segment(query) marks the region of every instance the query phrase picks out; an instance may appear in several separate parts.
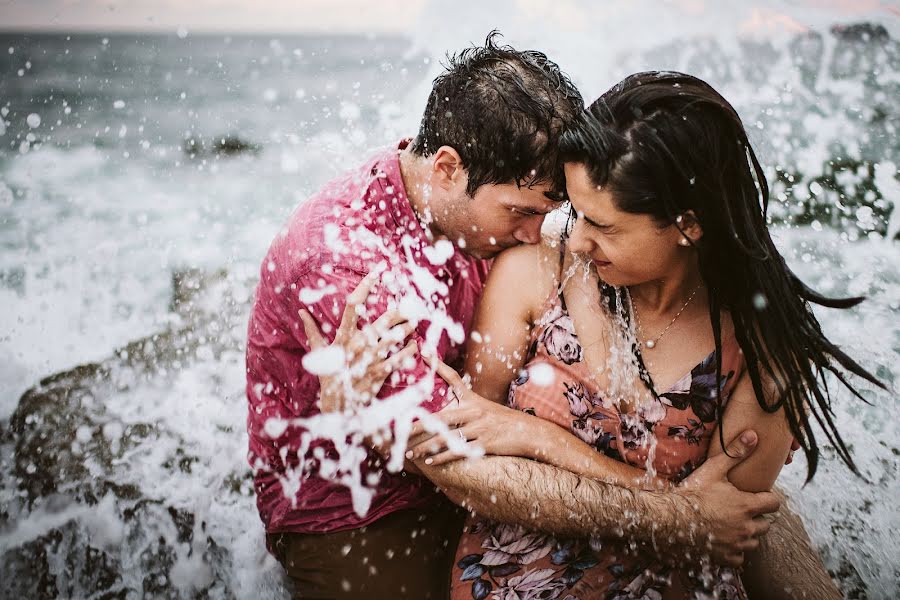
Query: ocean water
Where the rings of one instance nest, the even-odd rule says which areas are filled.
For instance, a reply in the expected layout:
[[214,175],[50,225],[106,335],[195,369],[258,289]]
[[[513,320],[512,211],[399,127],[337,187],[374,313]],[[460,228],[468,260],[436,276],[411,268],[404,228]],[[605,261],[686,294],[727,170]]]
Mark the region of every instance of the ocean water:
[[[509,0],[449,22],[440,7],[429,5],[409,35],[41,34],[0,34],[0,430],[0,594],[39,597],[282,597],[286,592],[277,567],[264,551],[245,459],[242,336],[255,273],[270,241],[294,207],[326,180],[355,164],[373,149],[412,134],[442,55],[500,28],[512,44],[546,49],[591,99],[630,72],[650,68],[684,70],[705,78],[731,99],[748,125],[776,192],[771,211],[777,242],[797,274],[824,293],[868,295],[869,301],[852,311],[819,311],[825,331],[896,389],[900,370],[900,185],[896,169],[900,161],[900,34],[895,11],[830,3],[772,2],[741,9],[709,6],[702,2],[561,3],[554,9]],[[897,496],[899,443],[896,393],[867,390],[868,407],[839,391],[835,413],[867,480],[854,477],[826,449],[825,464],[807,486],[802,459],[784,470],[781,479],[829,567],[850,597],[893,598],[900,594]],[[33,394],[21,409],[21,396],[47,376],[92,362],[105,368],[75,372],[57,410]],[[190,269],[216,274],[188,312],[173,301],[173,275]],[[198,322],[189,350],[173,352],[159,332],[188,330]]]

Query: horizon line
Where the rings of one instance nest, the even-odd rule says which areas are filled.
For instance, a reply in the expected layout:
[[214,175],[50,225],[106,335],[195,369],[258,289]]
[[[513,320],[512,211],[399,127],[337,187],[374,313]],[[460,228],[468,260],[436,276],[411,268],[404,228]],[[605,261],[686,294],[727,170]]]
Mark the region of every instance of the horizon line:
[[[263,29],[200,28],[194,29],[186,27],[187,33],[184,38],[195,36],[226,35],[232,36],[251,35],[323,35],[411,37],[409,33],[402,30],[385,29],[367,30],[316,28],[298,29]],[[17,34],[41,34],[106,35],[171,35],[179,38],[179,28],[160,27],[156,28],[130,27],[98,28],[90,27],[33,27],[29,26],[17,27],[10,27],[0,26],[0,35]]]

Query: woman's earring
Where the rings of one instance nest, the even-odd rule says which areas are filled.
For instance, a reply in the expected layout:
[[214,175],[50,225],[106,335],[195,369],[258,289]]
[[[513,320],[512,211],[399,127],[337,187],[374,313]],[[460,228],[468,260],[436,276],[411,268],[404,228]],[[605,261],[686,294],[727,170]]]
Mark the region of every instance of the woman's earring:
[[678,242],[680,246],[686,247],[690,245],[690,241],[685,237],[681,237]]

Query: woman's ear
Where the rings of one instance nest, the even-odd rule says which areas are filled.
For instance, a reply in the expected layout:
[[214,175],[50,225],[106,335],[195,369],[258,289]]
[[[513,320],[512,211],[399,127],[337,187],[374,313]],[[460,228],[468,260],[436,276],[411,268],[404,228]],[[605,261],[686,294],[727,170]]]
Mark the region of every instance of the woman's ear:
[[433,182],[440,186],[448,189],[459,185],[461,180],[467,180],[467,174],[464,167],[463,162],[458,152],[453,148],[449,146],[441,146],[434,154],[432,160],[432,172]]
[[677,216],[675,226],[681,233],[679,244],[685,246],[695,245],[699,242],[703,235],[703,230],[693,210],[689,210]]

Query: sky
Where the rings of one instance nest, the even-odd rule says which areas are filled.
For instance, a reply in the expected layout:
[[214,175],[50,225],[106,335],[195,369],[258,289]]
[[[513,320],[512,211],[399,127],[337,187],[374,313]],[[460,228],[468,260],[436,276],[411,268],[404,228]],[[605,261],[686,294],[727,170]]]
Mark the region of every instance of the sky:
[[89,30],[94,31],[127,30],[175,31],[181,29],[192,31],[308,31],[341,32],[367,31],[380,32],[401,32],[413,27],[427,0],[0,0],[0,29],[9,30]]
[[[447,26],[452,28],[467,12],[483,10],[494,12],[494,6],[461,1],[441,2],[438,10],[430,0],[0,0],[0,30],[127,31],[146,31],[323,32],[408,32],[417,26],[423,11],[445,16]],[[580,13],[614,11],[623,3],[612,0],[516,0],[500,4],[511,7],[513,13],[542,13],[555,16],[555,21],[577,25]],[[783,6],[788,14],[827,8],[831,13],[883,15],[888,19],[900,19],[900,0],[777,0],[766,4]],[[714,4],[705,0],[657,0],[668,9],[675,7],[687,18],[715,9]]]

